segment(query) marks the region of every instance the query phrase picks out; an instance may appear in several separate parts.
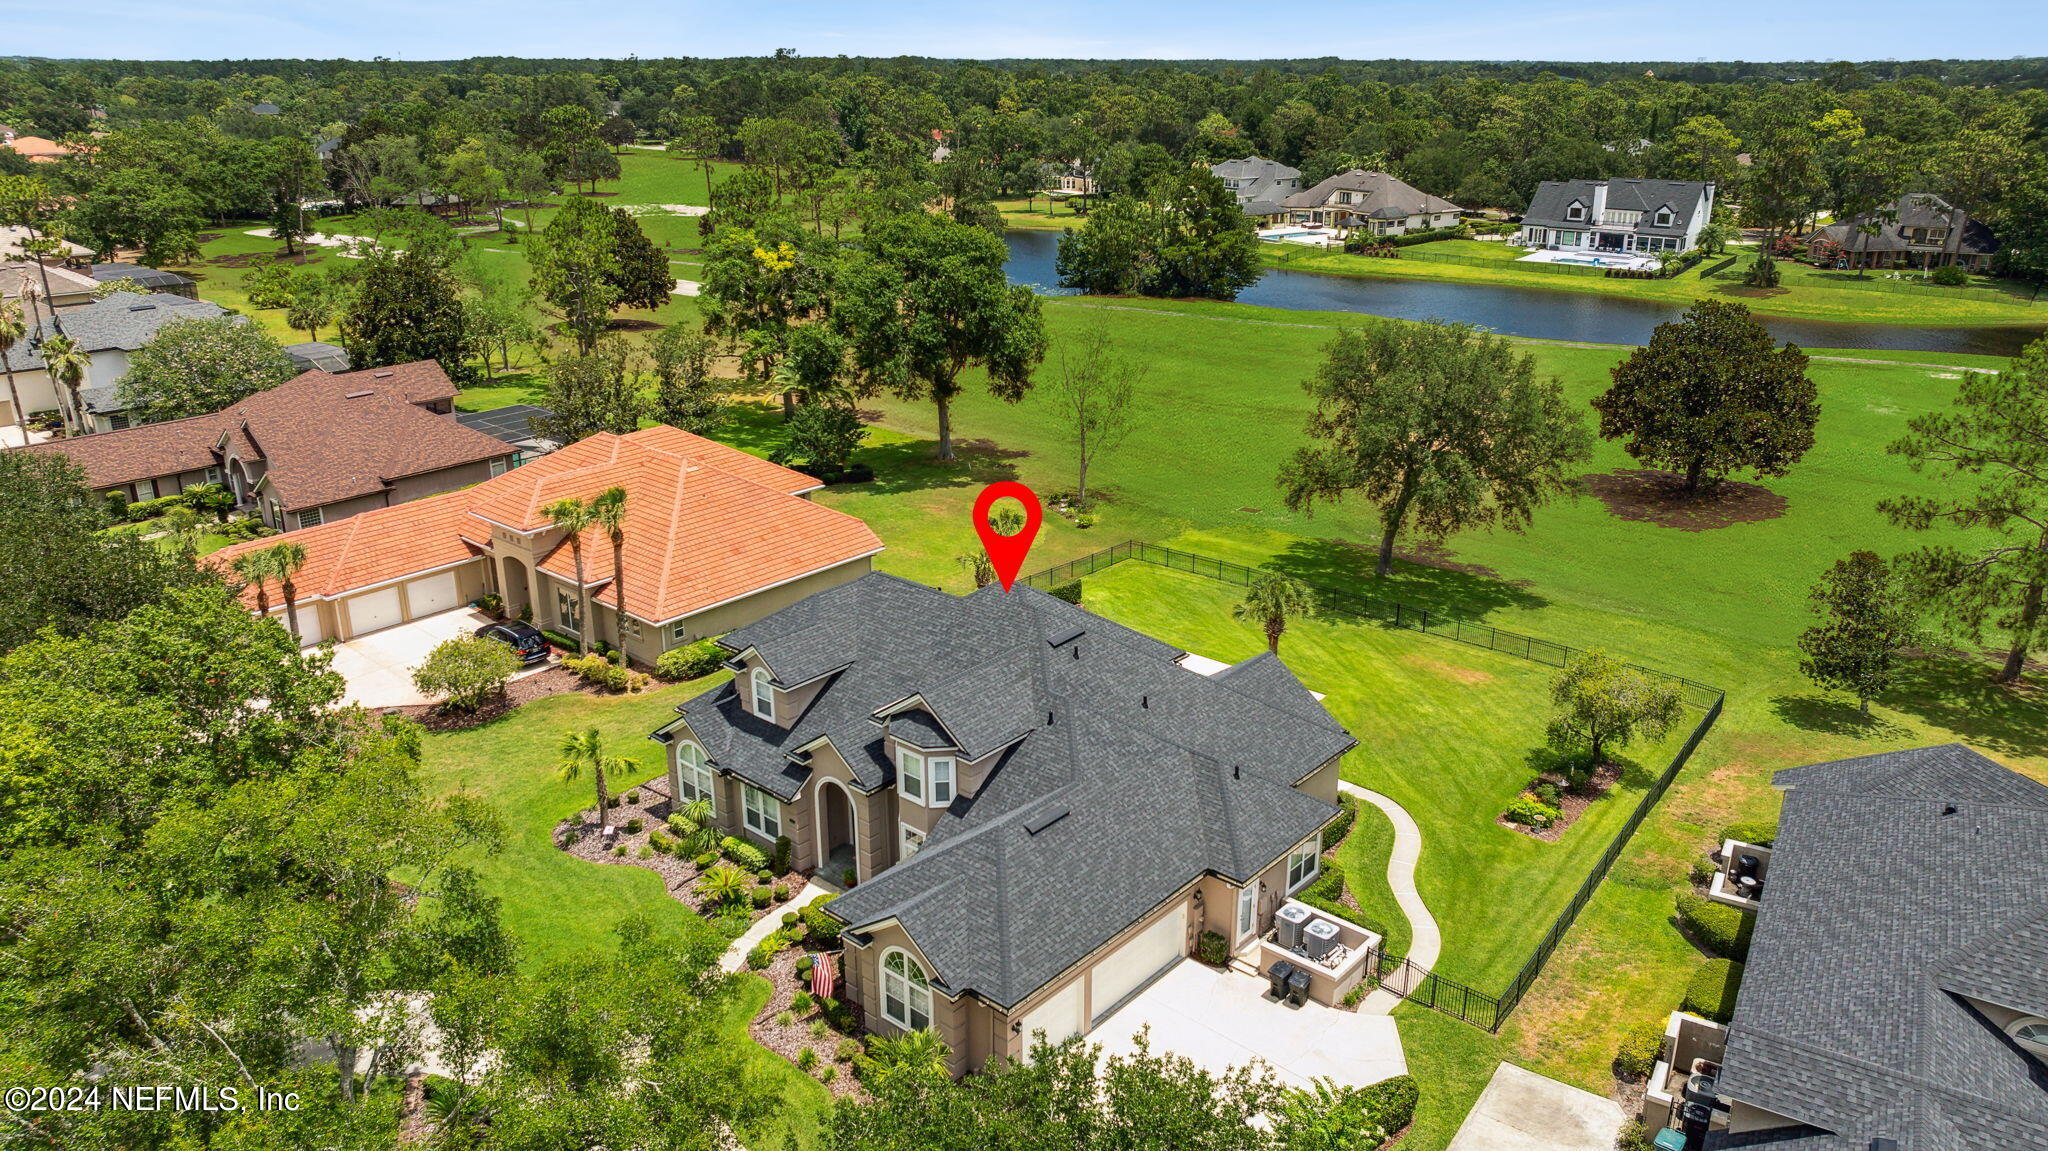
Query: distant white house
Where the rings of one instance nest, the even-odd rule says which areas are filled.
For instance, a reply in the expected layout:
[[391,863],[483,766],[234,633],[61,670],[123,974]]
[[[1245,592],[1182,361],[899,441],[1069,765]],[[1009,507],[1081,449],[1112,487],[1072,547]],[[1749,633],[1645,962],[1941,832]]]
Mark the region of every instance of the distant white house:
[[1093,196],[1096,192],[1096,185],[1089,167],[1077,159],[1061,164],[1051,165],[1048,191],[1058,196]]
[[1282,218],[1286,215],[1285,199],[1300,190],[1301,171],[1278,162],[1254,156],[1225,161],[1210,166],[1210,171],[1222,180],[1235,196],[1241,211],[1260,225]]
[[1608,253],[1685,252],[1697,246],[1700,230],[1710,221],[1716,186],[1711,182],[1634,179],[1547,181],[1538,185],[1515,242],[1527,247]]

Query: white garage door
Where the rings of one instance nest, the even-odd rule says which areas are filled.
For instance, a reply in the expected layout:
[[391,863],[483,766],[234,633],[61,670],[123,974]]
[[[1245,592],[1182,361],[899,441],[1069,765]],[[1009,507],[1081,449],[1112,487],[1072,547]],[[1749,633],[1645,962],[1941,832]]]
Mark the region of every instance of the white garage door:
[[410,617],[416,619],[460,606],[455,572],[449,572],[409,582],[406,586]]
[[1023,1017],[1020,1023],[1020,1032],[1025,1040],[1027,1052],[1037,1040],[1035,1032],[1044,1031],[1046,1043],[1056,1045],[1068,1038],[1082,1033],[1086,1028],[1084,992],[1088,982],[1084,979],[1075,979],[1064,989]]
[[[297,613],[297,622],[300,646],[309,647],[319,643],[325,638],[321,615],[315,605],[300,604]],[[290,630],[290,623],[287,614],[281,611],[272,616],[280,626]]]
[[352,635],[359,635],[398,624],[403,621],[398,588],[389,587],[345,600]]
[[1181,957],[1185,938],[1187,907],[1183,904],[1127,942],[1097,965],[1090,973],[1092,1010],[1098,1019],[1165,967]]

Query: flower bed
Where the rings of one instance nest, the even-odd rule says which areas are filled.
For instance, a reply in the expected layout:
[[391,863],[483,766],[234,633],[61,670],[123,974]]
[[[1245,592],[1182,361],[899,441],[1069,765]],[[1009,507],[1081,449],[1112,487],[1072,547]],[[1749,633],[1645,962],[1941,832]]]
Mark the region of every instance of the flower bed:
[[823,1011],[813,1000],[799,1010],[798,993],[811,1000],[809,980],[797,974],[798,963],[807,953],[793,950],[784,952],[759,973],[770,981],[773,991],[766,1005],[750,1024],[749,1031],[755,1040],[824,1084],[836,1098],[867,1098],[854,1072],[854,1061],[861,1049],[859,1010],[847,1004],[846,1031],[827,1023]]
[[[608,845],[602,837],[594,806],[558,824],[553,831],[553,843],[573,856],[594,863],[631,865],[650,870],[661,876],[670,896],[706,917],[744,914],[747,921],[793,909],[791,899],[805,887],[806,877],[796,870],[770,877],[768,903],[758,908],[750,902],[716,905],[698,893],[697,881],[705,871],[677,848],[666,852],[655,847],[653,836],[658,833],[673,844],[674,838],[666,826],[671,806],[663,780],[659,777],[617,792],[609,819],[618,832]],[[628,830],[634,820],[640,820],[639,831]],[[784,894],[779,899],[773,895],[778,889]]]
[[[1619,764],[1604,763],[1579,787],[1574,787],[1560,774],[1546,773],[1533,780],[1502,815],[1496,818],[1497,825],[1549,842],[1556,841],[1597,801],[1605,795],[1621,778],[1623,770]],[[1531,812],[1544,812],[1547,823],[1530,822]],[[1554,801],[1548,798],[1553,790],[1555,794]]]

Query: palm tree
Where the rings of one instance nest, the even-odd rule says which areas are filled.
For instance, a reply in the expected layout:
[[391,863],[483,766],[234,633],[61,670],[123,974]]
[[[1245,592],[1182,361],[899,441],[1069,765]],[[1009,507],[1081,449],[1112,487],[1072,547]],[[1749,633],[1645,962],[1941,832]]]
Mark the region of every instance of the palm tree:
[[0,300],[0,371],[4,371],[16,424],[22,431],[24,444],[27,440],[26,413],[23,409],[10,358],[12,348],[27,336],[28,328],[21,307],[13,300]]
[[286,612],[288,629],[295,639],[301,635],[296,614],[296,599],[295,576],[307,563],[307,553],[304,545],[294,542],[281,542],[267,549],[270,556],[270,574],[279,581]]
[[753,887],[752,878],[731,863],[721,862],[704,872],[700,878],[696,889],[698,894],[713,904],[726,905],[740,902],[748,897]]
[[80,386],[91,367],[91,356],[74,338],[60,333],[46,338],[39,350],[45,369],[53,381],[63,387],[69,399],[71,416],[83,430],[89,428],[83,406]]
[[1254,579],[1243,601],[1232,609],[1233,618],[1258,623],[1263,629],[1271,652],[1277,655],[1280,639],[1290,621],[1309,618],[1314,614],[1313,595],[1306,584],[1278,572],[1266,572]]
[[608,826],[609,798],[607,780],[609,774],[638,771],[638,761],[632,758],[606,755],[601,732],[595,726],[581,731],[566,732],[559,749],[561,757],[557,766],[557,777],[566,782],[576,781],[587,770],[592,774],[596,791],[599,828]]
[[273,573],[275,560],[269,548],[242,553],[233,559],[230,568],[249,585],[256,589],[259,615],[267,618],[269,614],[269,602],[267,584]]
[[576,631],[580,657],[589,655],[589,639],[590,607],[581,534],[594,520],[590,504],[571,498],[563,498],[547,505],[541,510],[553,526],[565,532],[572,551],[579,608]]
[[625,667],[628,662],[625,646],[625,624],[627,611],[625,578],[623,568],[623,551],[625,539],[625,518],[627,494],[623,488],[614,486],[594,497],[588,506],[592,522],[603,529],[609,538],[613,560],[613,587],[615,599],[615,632],[620,666]]
[[682,849],[685,855],[694,857],[709,851],[717,838],[717,829],[711,826],[713,811],[710,801],[702,797],[685,803],[675,813],[676,817],[694,829],[683,836]]

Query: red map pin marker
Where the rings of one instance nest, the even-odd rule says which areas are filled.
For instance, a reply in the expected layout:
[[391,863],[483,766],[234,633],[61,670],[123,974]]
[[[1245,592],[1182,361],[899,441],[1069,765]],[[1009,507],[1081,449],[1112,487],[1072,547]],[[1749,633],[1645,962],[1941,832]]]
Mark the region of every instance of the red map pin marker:
[[[1005,592],[1010,591],[1042,524],[1042,507],[1034,492],[1024,484],[1014,481],[1002,481],[986,486],[976,500],[972,513],[972,521]],[[1016,499],[1024,505],[1025,525],[1017,534],[1006,536],[998,533],[989,521],[990,510],[996,501],[1005,497]]]

